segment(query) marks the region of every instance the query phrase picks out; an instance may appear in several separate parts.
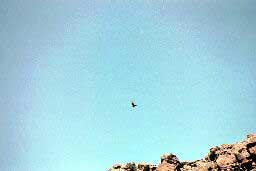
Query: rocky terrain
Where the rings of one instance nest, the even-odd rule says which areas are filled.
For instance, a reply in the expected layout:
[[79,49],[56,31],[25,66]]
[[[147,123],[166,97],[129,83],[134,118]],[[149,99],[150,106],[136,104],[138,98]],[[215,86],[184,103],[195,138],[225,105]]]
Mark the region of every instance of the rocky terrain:
[[246,140],[244,141],[233,144],[225,144],[211,148],[208,154],[204,159],[198,160],[191,162],[180,162],[176,155],[172,154],[165,154],[161,156],[161,162],[158,166],[150,164],[139,163],[137,165],[133,162],[122,165],[123,164],[117,164],[110,168],[109,171],[256,171],[256,134],[252,134],[247,136]]

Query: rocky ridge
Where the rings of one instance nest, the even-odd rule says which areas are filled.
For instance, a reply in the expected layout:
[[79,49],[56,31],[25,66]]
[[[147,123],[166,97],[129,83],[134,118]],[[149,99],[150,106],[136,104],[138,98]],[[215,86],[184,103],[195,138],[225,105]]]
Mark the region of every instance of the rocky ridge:
[[207,156],[203,159],[190,162],[180,162],[176,155],[172,154],[165,154],[161,156],[161,162],[158,166],[150,164],[142,163],[137,164],[137,165],[133,162],[125,164],[117,164],[111,167],[108,171],[256,171],[256,134],[251,134],[247,136],[245,141],[240,142],[233,144],[225,144],[211,148]]

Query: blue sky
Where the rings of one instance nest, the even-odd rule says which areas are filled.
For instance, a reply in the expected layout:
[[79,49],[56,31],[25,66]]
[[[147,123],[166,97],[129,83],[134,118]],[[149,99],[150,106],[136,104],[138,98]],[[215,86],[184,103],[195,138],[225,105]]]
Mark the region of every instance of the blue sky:
[[[0,54],[0,154],[0,171],[68,171],[72,170],[81,171],[88,170],[92,171],[107,170],[111,165],[130,161],[159,163],[160,155],[169,152],[177,154],[180,160],[193,160],[202,158],[207,154],[210,147],[226,143],[232,143],[244,139],[247,134],[256,132],[256,101],[255,97],[256,91],[256,2],[252,0],[242,1],[166,1],[92,1],[88,2],[76,0],[68,2],[59,0],[33,1],[12,1],[2,0],[0,8],[0,35],[1,39]],[[135,100],[139,106],[134,109],[130,107],[130,100]]]

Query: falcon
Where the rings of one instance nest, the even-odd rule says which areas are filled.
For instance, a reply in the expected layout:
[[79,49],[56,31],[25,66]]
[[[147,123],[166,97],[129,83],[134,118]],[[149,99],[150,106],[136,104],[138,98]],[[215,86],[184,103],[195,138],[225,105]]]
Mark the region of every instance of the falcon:
[[131,104],[133,108],[137,106],[137,104],[134,104],[136,103],[132,101]]

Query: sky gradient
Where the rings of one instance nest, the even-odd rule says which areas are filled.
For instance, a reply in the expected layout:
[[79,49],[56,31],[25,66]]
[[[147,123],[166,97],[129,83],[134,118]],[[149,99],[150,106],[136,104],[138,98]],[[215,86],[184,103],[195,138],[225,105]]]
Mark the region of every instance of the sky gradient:
[[[161,154],[170,152],[176,154],[180,160],[193,160],[203,158],[211,147],[225,143],[233,143],[244,139],[247,134],[256,132],[256,19],[256,0],[201,1],[197,0],[186,1],[180,0],[142,1],[84,1],[76,0],[68,2],[60,0],[31,1],[2,0],[0,8],[0,135],[0,171],[105,171],[115,163],[136,162],[151,162],[158,165]],[[130,100],[136,100],[138,108],[131,108]]]

